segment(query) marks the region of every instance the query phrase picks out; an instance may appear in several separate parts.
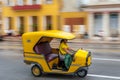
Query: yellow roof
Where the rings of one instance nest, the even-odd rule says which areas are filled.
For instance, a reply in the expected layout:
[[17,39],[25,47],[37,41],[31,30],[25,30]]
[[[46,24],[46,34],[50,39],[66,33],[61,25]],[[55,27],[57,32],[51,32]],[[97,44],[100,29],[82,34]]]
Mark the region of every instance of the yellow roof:
[[66,32],[57,30],[46,30],[48,31],[44,31],[32,32],[24,33],[22,36],[22,40],[24,52],[29,52],[27,51],[31,52],[35,52],[33,50],[33,48],[38,41],[43,37],[50,37],[54,38],[67,39],[71,39],[76,38],[74,37],[76,36],[71,33]]
[[66,32],[57,30],[49,30],[45,31],[41,31],[35,32],[30,32],[23,34],[23,38],[27,36],[27,37],[30,36],[28,37],[35,36],[33,37],[32,38],[40,36],[39,37],[45,36],[46,37],[60,38],[65,39],[71,39],[76,38],[74,37],[76,36],[71,33]]

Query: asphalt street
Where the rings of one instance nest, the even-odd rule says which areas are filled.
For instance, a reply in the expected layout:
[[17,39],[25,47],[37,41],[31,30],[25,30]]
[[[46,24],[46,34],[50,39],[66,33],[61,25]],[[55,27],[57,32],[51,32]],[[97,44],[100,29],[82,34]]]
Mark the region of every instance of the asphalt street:
[[[120,80],[120,49],[119,45],[109,44],[98,44],[100,45],[94,44],[87,44],[89,45],[83,44],[78,44],[70,43],[68,44],[72,47],[75,46],[74,49],[78,49],[78,48],[82,47],[91,51],[92,53],[92,64],[89,69],[88,75],[84,78],[80,78],[76,76],[70,75],[51,74],[45,74],[41,77],[34,77],[31,73],[31,66],[24,64],[23,59],[23,53],[22,46],[21,42],[12,42],[12,45],[11,42],[5,42],[1,43],[0,44],[0,75],[0,79],[3,80]],[[108,46],[104,48],[100,46]],[[59,45],[55,44],[54,47]],[[91,45],[93,46],[90,46]]]
[[[1,80],[120,80],[120,72],[119,68],[120,64],[119,65],[120,59],[116,59],[116,57],[111,58],[111,56],[109,59],[109,55],[107,58],[101,56],[105,56],[102,54],[103,55],[99,56],[101,53],[94,53],[93,56],[92,64],[89,69],[89,73],[88,73],[87,77],[83,78],[80,78],[76,76],[70,75],[51,74],[45,74],[41,77],[35,78],[37,77],[34,77],[31,73],[31,66],[29,66],[25,64],[24,65],[23,58],[23,53],[22,55],[23,51],[21,50],[0,50],[0,76]],[[111,52],[110,54],[112,55]],[[99,55],[95,55],[98,54],[99,54]]]

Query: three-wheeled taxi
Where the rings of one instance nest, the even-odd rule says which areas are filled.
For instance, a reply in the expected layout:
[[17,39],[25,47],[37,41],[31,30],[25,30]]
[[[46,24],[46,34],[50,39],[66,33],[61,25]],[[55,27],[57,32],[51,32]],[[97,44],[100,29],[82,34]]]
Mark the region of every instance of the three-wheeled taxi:
[[[66,71],[63,70],[61,66],[59,66],[60,64],[61,59],[60,58],[59,53],[60,55],[59,48],[57,47],[55,48],[51,47],[51,43],[54,38],[58,39],[59,42],[59,39],[68,39],[66,40],[74,39],[75,37],[72,33],[64,32],[65,31],[53,30],[46,30],[48,31],[31,32],[25,33],[22,35],[22,39],[24,52],[24,62],[27,64],[32,65],[31,71],[33,75],[37,77],[42,75],[44,73],[50,73],[67,74],[74,73],[78,75],[80,77],[84,77],[86,76],[88,71],[88,67],[90,66],[91,62],[91,53],[88,51],[81,49],[76,50],[78,51],[74,51],[74,56],[72,56],[72,62],[71,62],[68,70]],[[53,43],[55,43],[54,41]]]

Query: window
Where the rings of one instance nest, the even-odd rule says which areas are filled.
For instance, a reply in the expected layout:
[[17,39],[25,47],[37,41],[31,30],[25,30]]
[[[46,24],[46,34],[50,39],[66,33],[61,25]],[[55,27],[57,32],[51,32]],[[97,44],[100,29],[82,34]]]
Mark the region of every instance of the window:
[[102,18],[102,13],[95,13],[94,16],[94,34],[95,36],[99,36],[100,31],[101,33],[102,27],[101,25],[103,25],[102,20],[103,16]]
[[118,20],[119,16],[118,18],[118,13],[116,12],[111,12],[109,18],[110,16],[110,35],[113,37],[117,37],[118,35],[118,22],[119,24]]
[[30,0],[29,3],[29,4],[33,5],[31,4],[41,4],[41,0]]
[[76,3],[76,7],[80,8],[79,7],[81,6],[82,2],[81,0],[77,0]]
[[36,0],[32,0],[32,4],[36,4],[38,2]]
[[7,0],[7,5],[10,5],[10,0]]
[[52,4],[53,2],[53,0],[46,0],[46,4]]
[[24,4],[23,0],[17,0],[17,5],[23,5]]
[[5,0],[3,1],[5,6],[9,6],[10,4],[10,0]]
[[14,5],[14,1],[10,0],[6,0],[5,3],[7,6],[13,6]]
[[25,0],[23,0],[23,5],[26,5],[27,3],[27,1]]

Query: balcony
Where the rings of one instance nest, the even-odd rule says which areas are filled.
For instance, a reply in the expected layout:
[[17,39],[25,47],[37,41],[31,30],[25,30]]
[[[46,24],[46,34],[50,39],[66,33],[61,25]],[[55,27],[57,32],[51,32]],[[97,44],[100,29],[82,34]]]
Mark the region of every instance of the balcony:
[[16,11],[29,10],[37,10],[41,9],[41,5],[33,4],[35,5],[17,5],[12,7],[12,9]]

